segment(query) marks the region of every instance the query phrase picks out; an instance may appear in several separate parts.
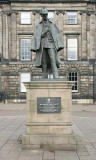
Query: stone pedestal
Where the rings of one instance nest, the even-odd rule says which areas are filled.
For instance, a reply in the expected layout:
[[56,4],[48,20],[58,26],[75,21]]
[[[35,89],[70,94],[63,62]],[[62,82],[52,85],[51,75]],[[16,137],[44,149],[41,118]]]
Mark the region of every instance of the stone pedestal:
[[[58,149],[59,150],[76,150],[76,143],[75,138],[72,131],[71,109],[72,105],[72,83],[67,81],[61,80],[34,80],[30,82],[26,82],[25,85],[27,89],[27,109],[26,107],[27,112],[26,127],[26,131],[25,135],[22,136],[22,144],[23,148],[28,149],[38,149],[40,148],[54,150]],[[43,98],[45,97],[59,97],[61,100],[61,109],[60,113],[37,113],[37,98]]]

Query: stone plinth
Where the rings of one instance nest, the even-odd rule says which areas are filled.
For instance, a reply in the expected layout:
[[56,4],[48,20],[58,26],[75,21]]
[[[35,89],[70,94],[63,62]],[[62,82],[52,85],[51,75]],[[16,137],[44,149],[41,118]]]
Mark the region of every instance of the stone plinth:
[[[72,83],[67,81],[61,80],[32,80],[34,81],[24,83],[27,89],[27,105],[26,112],[27,110],[26,129],[26,134],[22,136],[22,140],[23,148],[32,149],[44,148],[45,149],[51,149],[74,150],[76,149],[76,142],[74,136],[72,132],[72,121],[71,117],[72,97]],[[49,97],[61,97],[61,112],[59,113],[37,113],[37,100],[38,96],[40,98]]]

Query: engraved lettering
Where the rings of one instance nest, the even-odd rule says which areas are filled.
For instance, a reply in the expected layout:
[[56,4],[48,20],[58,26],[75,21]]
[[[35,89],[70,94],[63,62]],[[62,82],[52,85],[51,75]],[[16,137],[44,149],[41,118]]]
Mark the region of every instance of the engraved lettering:
[[38,97],[37,100],[37,113],[60,113],[61,111],[61,97]]

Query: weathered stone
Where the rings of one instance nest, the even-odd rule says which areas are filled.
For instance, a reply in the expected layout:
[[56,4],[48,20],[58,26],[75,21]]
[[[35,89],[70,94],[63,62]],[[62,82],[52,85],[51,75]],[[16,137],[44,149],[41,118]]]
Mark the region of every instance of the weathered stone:
[[[59,54],[62,61],[61,67],[59,70],[60,79],[61,78],[67,77],[69,72],[78,72],[78,90],[76,93],[72,93],[73,97],[73,101],[78,102],[92,102],[96,100],[96,92],[95,85],[96,87],[95,73],[95,69],[96,49],[96,30],[96,17],[95,13],[96,3],[88,3],[85,1],[81,3],[79,2],[74,3],[70,1],[71,2],[65,3],[53,3],[47,2],[43,5],[50,11],[54,12],[54,21],[59,28],[60,28],[63,33],[64,43],[64,50],[61,52]],[[2,4],[0,3],[0,54],[2,60],[1,67],[1,74],[2,84],[3,88],[6,93],[6,99],[11,102],[24,102],[26,97],[26,93],[21,93],[20,88],[20,73],[25,72],[30,72],[32,78],[41,78],[41,69],[36,69],[34,66],[34,61],[35,55],[32,51],[32,61],[21,61],[20,56],[20,39],[25,38],[32,39],[34,30],[34,28],[41,20],[39,13],[39,11],[42,5],[41,1],[37,3],[27,2],[27,8],[25,3],[15,3],[13,2],[6,4],[2,2]],[[68,36],[71,37],[77,37],[78,41],[78,57],[77,61],[68,61],[67,50],[67,40]],[[67,25],[67,11],[77,11],[77,25]],[[21,11],[30,11],[31,15],[31,23],[28,25],[21,25]],[[81,76],[87,77],[85,78]],[[15,76],[12,75],[15,74]],[[31,7],[31,12],[30,10]]]
[[[76,141],[74,138],[72,131],[72,124],[71,113],[72,101],[72,97],[71,93],[72,83],[68,81],[60,80],[37,80],[36,81],[32,80],[32,82],[26,82],[24,83],[28,91],[27,100],[27,110],[26,108],[27,113],[26,126],[26,136],[30,137],[30,143],[29,141],[30,149],[32,145],[40,145],[42,149],[43,148],[49,148],[58,149],[70,150],[72,144],[72,151],[74,147],[75,150],[76,148]],[[61,112],[59,113],[38,113],[37,110],[37,98],[39,97],[52,97],[50,98],[57,97],[61,97]],[[25,141],[25,134],[24,136],[24,147],[26,144],[26,149],[28,144],[28,143],[25,144],[25,142],[29,142],[28,141],[28,137]],[[68,102],[69,100],[69,104]],[[66,107],[66,111],[65,109]],[[67,145],[67,149],[66,148]]]

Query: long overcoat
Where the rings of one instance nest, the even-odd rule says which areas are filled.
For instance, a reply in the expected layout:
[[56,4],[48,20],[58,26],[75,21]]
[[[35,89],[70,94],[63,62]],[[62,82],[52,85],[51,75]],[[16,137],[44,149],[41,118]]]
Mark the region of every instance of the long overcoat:
[[[34,35],[32,43],[32,47],[31,50],[35,52],[36,52],[36,57],[35,66],[38,67],[42,67],[42,59],[43,49],[41,45],[41,37],[43,26],[42,20],[35,28]],[[55,24],[50,21],[49,20],[49,25],[53,40],[54,40],[55,47],[56,53],[56,63],[58,67],[60,63],[60,62],[57,52],[64,48],[64,44],[61,31],[59,30]]]

